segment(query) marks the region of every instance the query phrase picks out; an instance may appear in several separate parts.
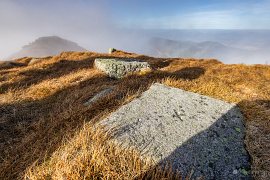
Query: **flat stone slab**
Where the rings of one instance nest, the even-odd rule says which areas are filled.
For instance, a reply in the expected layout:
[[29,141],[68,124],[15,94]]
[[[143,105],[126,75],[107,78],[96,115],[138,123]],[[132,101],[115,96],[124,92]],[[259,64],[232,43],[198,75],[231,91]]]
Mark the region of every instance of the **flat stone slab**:
[[239,109],[236,105],[205,96],[160,84],[154,84],[140,97],[123,106],[100,123],[113,133],[112,140],[119,144],[120,146],[137,149],[144,157],[151,157],[155,160],[156,164],[163,165],[170,162],[174,170],[178,170],[185,176],[192,171],[192,178],[203,177],[206,179],[250,179],[250,170],[249,157],[245,149],[244,141],[245,129],[243,122],[243,117]]
[[135,59],[116,59],[118,58],[112,59],[106,59],[99,58],[95,59],[95,67],[109,75],[110,77],[120,79],[118,78],[122,78],[128,74],[131,73],[144,70],[146,69],[150,69],[150,65],[146,62]]

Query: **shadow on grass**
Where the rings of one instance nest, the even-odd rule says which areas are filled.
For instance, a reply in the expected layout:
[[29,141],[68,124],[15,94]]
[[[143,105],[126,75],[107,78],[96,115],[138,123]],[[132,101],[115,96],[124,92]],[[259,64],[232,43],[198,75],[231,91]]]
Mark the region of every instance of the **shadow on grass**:
[[150,66],[155,70],[167,67],[174,61],[169,59],[170,60],[162,60],[164,59],[160,60],[154,59],[156,60],[149,61]]
[[[65,89],[60,90],[54,94],[46,98],[35,101],[26,101],[10,104],[1,104],[0,109],[0,179],[15,179],[19,177],[27,167],[37,160],[42,160],[45,156],[50,155],[59,147],[64,137],[67,137],[76,131],[75,130],[81,127],[86,119],[91,119],[103,111],[101,102],[99,109],[83,109],[83,106],[79,104],[81,99],[77,97],[83,97],[88,94],[79,90],[89,88],[89,94],[93,91],[97,91],[98,88],[92,86],[103,86],[111,81],[109,78],[103,76],[101,77],[97,77],[84,81],[77,85],[71,86]],[[85,117],[81,116],[81,112],[87,114]],[[73,93],[77,91],[79,93]]]
[[26,66],[26,64],[24,63],[14,62],[8,61],[6,62],[1,62],[0,65],[0,72],[2,70],[6,70],[14,68]]
[[24,89],[34,84],[38,84],[38,83],[48,79],[57,78],[76,71],[80,69],[86,69],[93,68],[93,65],[94,59],[90,58],[87,59],[78,61],[66,60],[61,60],[43,69],[34,69],[26,71],[19,73],[19,76],[26,76],[20,82],[16,82],[4,84],[0,86],[0,93],[5,93],[8,89],[12,89],[17,88]]
[[[76,85],[73,85],[65,89],[62,89],[50,96],[37,101],[26,101],[10,104],[2,104],[0,108],[0,179],[15,179],[20,177],[28,167],[38,160],[38,163],[43,162],[45,157],[50,157],[53,152],[60,146],[65,137],[72,137],[76,131],[82,127],[84,123],[94,119],[98,119],[103,115],[120,107],[125,100],[127,94],[134,94],[140,91],[145,91],[153,82],[160,81],[164,78],[173,76],[182,79],[194,79],[194,75],[190,78],[188,73],[181,73],[181,69],[178,73],[168,73],[159,71],[155,71],[149,74],[143,76],[133,75],[127,77],[121,80],[113,80],[104,76],[96,77],[83,81]],[[88,68],[93,66],[93,60],[89,59],[81,61],[67,61],[63,60],[48,68],[43,70],[36,70],[25,72],[27,78],[18,85],[15,83],[7,87],[27,86],[51,78],[56,78],[81,68]],[[96,92],[103,90],[99,87],[108,87],[113,85],[117,85],[119,91],[110,98],[96,104],[91,108],[87,108],[83,107],[83,102],[94,95],[92,92]],[[185,72],[189,70],[184,69]]]
[[252,174],[255,179],[270,179],[270,136],[270,100],[263,99],[265,100],[254,100],[252,101],[248,100],[242,101],[238,104],[241,108],[244,114],[247,119],[247,122],[249,130],[246,136],[246,140],[248,144],[249,152],[252,158]]
[[177,77],[182,78],[187,80],[191,80],[199,78],[199,77],[205,73],[205,69],[204,69],[200,67],[186,67],[188,68],[184,68],[174,72],[171,74]]

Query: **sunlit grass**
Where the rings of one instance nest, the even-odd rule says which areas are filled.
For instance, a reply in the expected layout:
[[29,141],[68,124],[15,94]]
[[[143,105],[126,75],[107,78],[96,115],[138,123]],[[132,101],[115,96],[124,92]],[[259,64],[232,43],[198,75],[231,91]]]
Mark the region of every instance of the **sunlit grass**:
[[[85,178],[94,179],[139,179],[145,177],[175,179],[170,170],[152,169],[152,160],[142,160],[137,152],[121,149],[107,141],[108,136],[103,131],[94,131],[92,125],[126,103],[132,100],[150,87],[153,82],[160,82],[175,87],[238,104],[246,118],[247,133],[245,140],[248,151],[252,158],[252,171],[270,171],[269,143],[270,121],[270,67],[265,65],[225,65],[215,60],[173,59],[159,59],[117,51],[111,55],[88,52],[75,52],[63,53],[58,56],[45,58],[45,60],[29,66],[14,67],[0,70],[0,114],[0,121],[3,125],[3,131],[1,131],[1,138],[5,143],[0,146],[1,159],[0,163],[0,179],[12,179],[16,178],[37,179],[81,179]],[[93,67],[95,57],[122,57],[139,58],[149,62],[154,70],[132,75],[120,80],[113,80]],[[115,86],[115,92],[90,107],[83,106],[84,102],[102,90],[111,86]],[[28,58],[18,60],[26,64],[31,60]],[[257,174],[258,180],[263,175]]]

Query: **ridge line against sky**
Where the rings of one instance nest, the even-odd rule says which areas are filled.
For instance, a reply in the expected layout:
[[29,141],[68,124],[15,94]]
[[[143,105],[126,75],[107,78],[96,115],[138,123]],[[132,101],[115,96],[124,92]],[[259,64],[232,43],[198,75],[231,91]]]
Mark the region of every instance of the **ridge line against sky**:
[[193,29],[253,29],[257,30],[259,29],[270,30],[270,0],[178,0],[95,0],[1,0],[0,3],[0,58],[5,57],[12,52],[20,49],[22,45],[27,44],[37,38],[43,36],[56,35],[73,40],[85,47],[91,39],[83,39],[82,36],[95,37],[97,41],[99,36],[103,40],[113,34],[121,34],[120,29]]

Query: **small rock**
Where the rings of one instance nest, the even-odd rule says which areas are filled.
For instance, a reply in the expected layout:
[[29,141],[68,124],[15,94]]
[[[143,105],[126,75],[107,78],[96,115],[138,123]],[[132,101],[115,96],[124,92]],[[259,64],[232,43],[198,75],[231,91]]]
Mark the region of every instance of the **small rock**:
[[97,58],[99,59],[95,59],[95,67],[100,70],[104,72],[110,76],[110,77],[118,79],[122,78],[128,74],[130,73],[148,70],[150,70],[150,65],[146,62],[140,60],[134,59],[116,59],[118,58],[112,59],[105,59]]
[[114,48],[109,48],[109,54],[111,54],[117,50]]
[[28,64],[29,65],[35,64],[43,60],[42,58],[34,58],[31,60],[30,61]]
[[98,101],[99,99],[104,97],[110,94],[111,92],[112,94],[113,88],[108,88],[106,89],[105,89],[98,93],[92,98],[88,100],[88,101],[84,103],[84,106],[89,106]]

